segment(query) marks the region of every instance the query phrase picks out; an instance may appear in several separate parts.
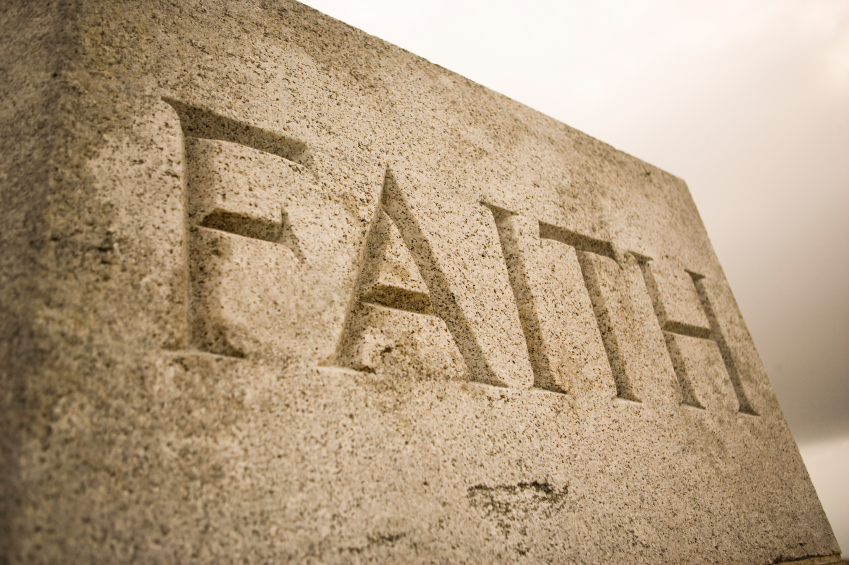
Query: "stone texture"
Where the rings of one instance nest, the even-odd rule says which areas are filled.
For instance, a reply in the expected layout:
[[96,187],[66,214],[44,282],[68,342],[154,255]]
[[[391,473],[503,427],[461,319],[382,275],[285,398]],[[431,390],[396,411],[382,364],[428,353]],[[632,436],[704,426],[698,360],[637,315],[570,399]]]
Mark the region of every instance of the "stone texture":
[[448,71],[290,0],[120,3],[82,0],[75,2],[5,2],[1,8],[0,197],[5,215],[0,241],[0,560],[9,563],[399,563],[832,563],[840,552],[684,181]]

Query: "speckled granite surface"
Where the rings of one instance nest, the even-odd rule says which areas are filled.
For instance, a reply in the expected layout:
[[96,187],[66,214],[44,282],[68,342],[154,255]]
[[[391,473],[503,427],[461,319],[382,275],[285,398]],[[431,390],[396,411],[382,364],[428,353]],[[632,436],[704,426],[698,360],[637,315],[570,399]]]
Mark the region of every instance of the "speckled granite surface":
[[451,72],[294,2],[81,2],[5,2],[0,9],[0,125],[0,196],[5,217],[0,235],[1,562],[13,563],[780,563],[826,564],[840,552],[684,181]]

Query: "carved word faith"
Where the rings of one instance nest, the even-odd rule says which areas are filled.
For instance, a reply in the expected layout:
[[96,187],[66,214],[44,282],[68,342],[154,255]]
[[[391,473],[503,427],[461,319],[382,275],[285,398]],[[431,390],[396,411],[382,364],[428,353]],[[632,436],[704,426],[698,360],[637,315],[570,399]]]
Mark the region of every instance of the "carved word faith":
[[[724,367],[722,378],[730,381],[741,413],[756,414],[741,385],[741,378],[703,276],[673,263],[615,249],[612,243],[532,219],[488,203],[479,205],[503,258],[503,265],[490,277],[511,295],[509,313],[490,308],[490,318],[470,315],[467,293],[457,291],[457,274],[447,272],[420,221],[391,171],[387,171],[379,203],[365,241],[365,247],[333,363],[359,371],[383,371],[420,378],[450,378],[568,393],[574,378],[611,380],[618,398],[641,403],[633,382],[646,358],[640,342],[655,323],[662,333],[669,361],[677,378],[682,404],[703,409],[698,382],[710,368]],[[227,284],[244,284],[247,279],[226,275],[234,269],[231,257],[251,255],[253,264],[266,264],[270,273],[302,268],[307,261],[287,203],[299,186],[304,194],[319,191],[310,173],[312,159],[305,144],[168,99],[179,115],[185,136],[187,208],[189,256],[191,346],[201,350],[239,358],[270,345],[249,332],[229,331],[243,319],[267,320],[271,332],[297,308],[274,276],[249,280],[262,289],[258,303],[238,303],[239,289]],[[245,247],[231,236],[260,241],[265,251]],[[517,344],[527,350],[524,364],[514,354]],[[645,316],[641,301],[654,313],[653,321]],[[279,344],[288,339],[283,327]]]

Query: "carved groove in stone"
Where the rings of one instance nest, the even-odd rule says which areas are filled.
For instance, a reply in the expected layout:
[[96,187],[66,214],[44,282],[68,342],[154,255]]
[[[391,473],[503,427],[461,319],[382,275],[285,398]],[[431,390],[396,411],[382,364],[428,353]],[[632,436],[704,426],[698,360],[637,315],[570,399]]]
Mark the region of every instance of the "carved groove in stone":
[[[546,352],[538,305],[534,301],[533,293],[530,287],[527,260],[523,255],[519,240],[522,235],[517,232],[517,227],[511,219],[515,214],[494,205],[483,203],[492,212],[496,225],[503,254],[506,262],[509,279],[512,288],[528,350],[529,356],[534,374],[534,387],[561,393],[566,392],[556,381],[550,359]],[[535,237],[535,244],[539,245],[539,237]]]
[[[614,380],[618,397],[637,402],[641,402],[633,391],[627,372],[627,364],[620,342],[622,329],[615,327],[613,308],[616,294],[624,292],[624,280],[611,242],[576,233],[544,222],[539,222],[540,239],[548,239],[567,244],[576,250],[582,276],[591,300],[593,310]],[[608,274],[612,276],[614,287],[605,282]],[[605,267],[610,267],[610,273],[605,273]]]
[[709,297],[704,280],[704,276],[688,271],[696,288],[711,328],[711,338],[717,343],[738,401],[740,412],[755,416],[759,415],[749,401],[742,386],[740,375],[737,366],[725,337],[722,331]]
[[[619,398],[640,402],[633,390],[628,376],[625,357],[620,342],[623,330],[614,326],[627,322],[627,316],[623,315],[624,279],[611,242],[601,240],[543,222],[538,222],[539,240],[548,240],[564,244],[575,250],[582,278],[592,306],[593,313]],[[541,388],[563,391],[555,382],[554,369],[544,351],[540,321],[528,285],[527,267],[520,261],[516,235],[509,224],[510,213],[493,206],[489,206],[495,216],[511,280],[535,373],[535,385]],[[619,308],[615,314],[613,308]]]
[[377,284],[363,294],[361,301],[387,307],[427,315],[433,315],[428,294],[413,291],[388,285],[381,284]]
[[705,408],[696,396],[693,380],[694,375],[688,374],[684,357],[680,348],[676,342],[674,334],[706,339],[710,338],[710,329],[668,319],[666,308],[653,271],[650,265],[651,259],[647,257],[639,257],[639,264],[659,323],[663,332],[665,342],[682,396],[682,404],[702,409]]
[[[637,402],[641,401],[634,393],[628,376],[627,365],[620,341],[623,328],[617,327],[614,321],[616,307],[622,308],[622,304],[616,304],[616,294],[624,291],[624,278],[619,265],[612,257],[585,250],[578,250],[578,257],[585,283],[590,295],[593,308],[616,385],[617,397]],[[619,316],[621,322],[628,318]]]
[[[406,363],[416,365],[419,375],[450,376],[498,384],[479,347],[423,233],[389,170],[388,170],[372,227],[366,239],[366,247],[355,291],[337,352],[337,362],[341,365],[369,372],[378,372],[382,366],[404,374],[417,374],[402,367]],[[398,353],[398,342],[407,343],[407,349]],[[405,331],[404,326],[421,326]],[[392,360],[395,352],[400,356]]]
[[650,258],[641,256],[637,259],[656,314],[662,330],[686,336],[707,339],[711,337],[711,332],[708,321],[704,314],[700,299],[691,277],[683,271],[675,270],[660,271],[660,281],[655,273],[655,263]]
[[288,215],[284,209],[278,222],[252,218],[224,210],[215,210],[203,218],[199,225],[206,228],[214,229],[246,237],[284,245],[290,249],[300,261],[304,261],[305,257],[297,237],[293,231],[288,220]]
[[433,314],[430,302],[429,291],[416,263],[395,223],[384,210],[382,201],[377,214],[377,220],[372,227],[366,243],[366,250],[359,282],[359,293],[361,301],[410,312],[425,314]]
[[387,175],[382,200],[382,206],[399,229],[408,248],[412,253],[430,293],[431,304],[435,315],[444,320],[467,365],[471,380],[484,382],[498,386],[505,386],[493,371],[470,328],[468,321],[439,266],[429,242],[396,183],[391,171],[387,171]]
[[[539,226],[540,238],[558,241],[574,247],[578,254],[578,259],[585,284],[589,293],[601,337],[616,387],[616,396],[635,402],[641,402],[634,393],[628,376],[627,363],[619,340],[623,337],[617,334],[622,330],[616,328],[613,320],[612,303],[613,295],[624,291],[624,279],[611,242],[598,239],[570,231],[541,221]],[[616,282],[615,288],[606,288],[604,281],[603,266],[608,263],[613,265],[612,275]]]
[[705,408],[697,398],[691,378],[687,373],[686,363],[681,349],[676,341],[675,333],[664,331],[663,333],[666,344],[679,386],[682,396],[682,404],[702,409]]
[[615,260],[613,247],[610,242],[590,237],[556,226],[543,222],[539,222],[540,239],[549,239],[562,242],[574,248],[578,251],[588,252]]
[[711,334],[709,329],[699,327],[684,323],[667,320],[662,327],[663,331],[696,338],[709,339]]
[[304,142],[256,127],[170,98],[162,99],[173,107],[179,116],[182,129],[186,137],[192,137],[233,142],[284,158],[312,170],[313,162],[311,154]]
[[189,317],[190,345],[202,351],[239,358],[247,357],[242,348],[231,343],[228,316],[233,315],[221,303],[215,289],[229,275],[221,264],[241,258],[226,259],[229,253],[228,238],[233,235],[281,245],[291,252],[290,258],[300,263],[306,260],[285,208],[287,189],[295,183],[314,182],[307,173],[312,161],[306,144],[175,100],[165,99],[178,113],[184,136],[185,174],[185,192],[190,300]]

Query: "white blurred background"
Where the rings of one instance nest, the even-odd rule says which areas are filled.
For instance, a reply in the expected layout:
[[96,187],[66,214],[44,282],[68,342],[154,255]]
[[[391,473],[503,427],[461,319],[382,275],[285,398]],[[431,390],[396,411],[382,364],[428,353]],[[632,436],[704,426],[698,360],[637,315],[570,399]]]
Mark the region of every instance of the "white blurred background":
[[849,553],[849,0],[678,0],[512,1],[490,0],[305,0],[308,5],[491,88],[686,180],[689,186],[845,555]]

